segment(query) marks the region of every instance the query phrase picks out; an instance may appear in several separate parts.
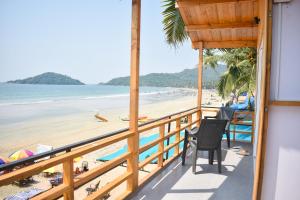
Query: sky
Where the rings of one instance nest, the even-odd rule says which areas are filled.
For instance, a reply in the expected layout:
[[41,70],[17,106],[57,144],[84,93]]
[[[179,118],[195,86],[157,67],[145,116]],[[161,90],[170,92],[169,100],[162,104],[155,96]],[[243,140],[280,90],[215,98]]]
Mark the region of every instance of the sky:
[[[34,76],[46,72],[55,72],[65,74],[89,84],[104,82],[116,77],[129,75],[130,71],[131,0],[25,0],[0,0],[0,82]],[[162,25],[161,0],[142,0],[140,74],[178,72],[187,68],[193,68],[197,65],[198,53],[190,47],[192,42],[188,41],[177,49],[172,48],[166,43]]]

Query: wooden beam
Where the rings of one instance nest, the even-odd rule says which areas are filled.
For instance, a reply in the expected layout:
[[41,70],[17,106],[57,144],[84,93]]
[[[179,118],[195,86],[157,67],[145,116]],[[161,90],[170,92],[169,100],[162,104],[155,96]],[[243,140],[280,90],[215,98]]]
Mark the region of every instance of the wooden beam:
[[272,44],[272,16],[273,0],[265,0],[261,1],[264,7],[264,11],[260,17],[260,18],[264,18],[264,23],[262,27],[263,31],[262,39],[263,47],[263,55],[259,58],[264,60],[262,60],[262,72],[261,95],[261,99],[260,110],[258,129],[257,146],[254,178],[253,185],[252,200],[258,200],[262,199],[261,195],[262,195],[263,180],[264,174],[264,168],[266,153],[266,149],[268,129],[269,113],[268,115],[269,106],[271,74],[271,66]]
[[257,41],[255,40],[246,40],[244,41],[218,41],[200,42],[194,42],[192,43],[192,47],[195,49],[200,49],[200,47],[202,47],[206,49],[213,48],[233,48],[250,47],[257,47]]
[[136,190],[138,186],[138,168],[139,144],[138,121],[138,115],[139,93],[139,64],[140,58],[140,38],[141,4],[141,0],[132,0],[132,7],[131,42],[131,58],[130,81],[130,123],[129,125],[130,131],[134,132],[132,137],[128,138],[128,151],[132,154],[127,161],[128,164],[127,169],[127,173],[132,174],[127,182],[127,190],[132,192]]
[[163,138],[165,137],[165,125],[161,125],[159,128],[159,137],[161,140],[158,146],[158,152],[161,153],[158,159],[158,167],[162,167],[163,165],[163,156],[164,142]]
[[253,22],[238,22],[234,23],[229,23],[213,24],[209,24],[193,25],[189,25],[185,27],[185,30],[189,32],[197,31],[201,31],[205,29],[205,30],[210,29],[208,30],[216,29],[220,29],[243,28],[248,28],[257,27],[258,25]]
[[[202,116],[201,115],[202,96],[202,85],[203,69],[203,44],[204,43],[200,42],[198,44],[199,53],[198,68],[198,96],[197,103],[198,107],[200,110],[201,111],[197,113],[197,118],[198,120],[201,120]],[[199,128],[200,124],[200,121],[199,122],[197,125]]]
[[297,107],[295,106],[300,106],[300,101],[272,101],[268,104],[272,106],[293,106]]
[[[175,139],[175,143],[178,143],[179,144],[180,136],[181,120],[181,118],[180,118],[176,120],[176,130]],[[177,145],[175,147],[174,153],[175,155],[179,154],[179,145]]]
[[203,5],[208,4],[225,3],[232,3],[236,2],[236,3],[240,2],[253,1],[257,1],[255,0],[177,0],[176,8],[185,7],[190,7]]

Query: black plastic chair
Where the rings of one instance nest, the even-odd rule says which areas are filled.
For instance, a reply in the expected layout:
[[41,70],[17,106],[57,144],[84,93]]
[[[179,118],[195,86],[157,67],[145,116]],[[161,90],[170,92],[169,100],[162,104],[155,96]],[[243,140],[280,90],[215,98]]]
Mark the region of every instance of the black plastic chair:
[[216,116],[206,116],[203,118],[208,119],[214,119],[227,120],[226,128],[225,129],[224,134],[226,134],[228,148],[230,148],[230,124],[232,120],[234,114],[234,110],[229,107],[221,107]]
[[[221,162],[222,158],[221,151],[221,144],[222,138],[227,122],[227,120],[210,119],[202,119],[201,122],[200,128],[195,128],[190,131],[187,128],[185,131],[184,145],[183,149],[182,158],[182,165],[186,164],[185,163],[186,152],[187,148],[187,144],[190,143],[192,150],[193,167],[192,168],[193,173],[195,173],[196,169],[197,152],[198,150],[207,151],[209,152],[209,164],[213,164],[214,155],[214,151],[218,152],[217,153],[218,167],[218,172],[221,173]],[[189,138],[190,136],[191,140],[189,142]]]

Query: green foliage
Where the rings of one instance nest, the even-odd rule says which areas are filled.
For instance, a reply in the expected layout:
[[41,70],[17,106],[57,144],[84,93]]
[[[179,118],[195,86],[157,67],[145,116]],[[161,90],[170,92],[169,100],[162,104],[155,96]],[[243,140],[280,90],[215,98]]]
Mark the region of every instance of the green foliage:
[[181,44],[186,40],[188,39],[188,35],[186,31],[185,30],[185,26],[182,18],[178,9],[175,8],[175,6],[176,0],[163,0],[162,3],[163,3],[162,8],[163,6],[164,10],[162,13],[163,17],[163,21],[162,22],[164,26],[164,29],[167,43],[175,47],[176,47],[180,44]]
[[47,72],[36,76],[24,79],[17,80],[13,81],[8,81],[8,83],[27,84],[41,84],[58,85],[83,85],[85,84],[79,81],[80,80],[72,79],[71,77],[64,75],[56,73],[51,72]]
[[214,52],[210,52],[210,55],[206,55],[204,59],[204,63],[212,66],[219,62],[227,64],[227,70],[221,77],[217,87],[220,96],[224,98],[229,96],[232,92],[236,96],[238,96],[243,92],[247,92],[252,95],[256,87],[256,49],[252,48],[237,48],[231,49],[214,50]]
[[[166,87],[176,87],[193,88],[197,88],[197,68],[192,69],[186,69],[181,72],[177,73],[153,73],[146,75],[140,77],[140,86]],[[207,67],[203,70],[203,88],[211,89],[216,87],[220,77],[224,72],[226,70],[226,66],[220,65],[214,69]],[[128,86],[129,84],[130,77],[122,77],[113,79],[104,84],[111,85],[123,85]]]

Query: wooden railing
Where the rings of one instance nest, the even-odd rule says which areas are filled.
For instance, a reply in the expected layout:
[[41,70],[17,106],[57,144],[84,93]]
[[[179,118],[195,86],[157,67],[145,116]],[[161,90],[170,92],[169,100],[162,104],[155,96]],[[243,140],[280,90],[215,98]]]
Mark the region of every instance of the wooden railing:
[[[254,139],[254,132],[255,116],[255,112],[251,111],[235,111],[234,114],[233,119],[231,122],[232,127],[233,125],[233,130],[230,131],[233,133],[233,141],[236,141],[236,134],[250,134],[251,136],[251,143],[253,143]],[[251,131],[244,131],[238,130],[236,129],[237,125],[250,126],[251,126]],[[239,115],[240,117],[242,115],[246,116],[250,119],[249,122],[245,122],[245,121],[239,119]],[[249,116],[251,117],[248,117]]]
[[[74,191],[81,186],[89,182],[115,168],[129,159],[132,155],[131,153],[127,152],[118,157],[106,162],[75,177],[74,176],[73,163],[74,159],[116,143],[127,139],[135,134],[127,129],[124,131],[101,140],[86,144],[82,146],[73,149],[68,152],[61,153],[52,158],[29,165],[2,175],[0,177],[0,187],[32,176],[40,173],[44,170],[62,164],[63,166],[63,183],[58,186],[54,187],[35,197],[32,199],[55,199],[62,196],[66,199],[74,199]],[[190,128],[201,121],[197,116],[201,116],[201,113],[204,109],[193,108],[182,112],[167,116],[138,127],[138,134],[142,134],[157,128],[159,129],[159,137],[155,140],[143,146],[139,147],[139,154],[157,145],[158,145],[158,149],[157,153],[153,154],[144,160],[138,163],[138,168],[141,169],[152,162],[153,160],[157,159],[156,168],[150,172],[147,176],[142,179],[139,179],[139,187],[152,176],[178,156],[181,152],[179,145],[184,139],[179,133],[186,128]],[[100,199],[104,195],[124,182],[132,178],[133,173],[128,170],[128,171],[112,180],[106,185],[92,194],[86,197],[86,199]],[[164,141],[173,136],[175,136],[175,142],[164,146]],[[174,148],[174,154],[169,158],[164,160],[164,154]],[[170,125],[175,123],[175,130],[170,129],[166,132],[166,125]],[[126,191],[118,198],[122,199],[133,191]],[[205,109],[212,112],[217,112],[217,109]],[[186,124],[180,121],[185,118],[188,119]]]
[[[0,186],[6,185],[32,176],[40,173],[44,170],[57,165],[62,164],[63,166],[63,183],[60,185],[48,190],[32,199],[55,199],[62,196],[66,199],[74,199],[74,191],[78,188],[124,163],[128,161],[133,154],[126,152],[119,156],[75,177],[74,178],[73,161],[74,159],[116,143],[127,139],[135,134],[127,129],[124,129],[124,131],[118,132],[118,134],[107,137],[98,141],[92,142],[75,148],[68,152],[62,153],[52,158],[29,165],[2,175],[0,177]],[[151,177],[179,156],[181,152],[180,143],[185,139],[180,133],[185,129],[193,126],[200,123],[199,117],[204,112],[216,113],[219,110],[215,108],[195,108],[185,111],[166,116],[138,127],[138,134],[141,135],[145,133],[154,132],[153,129],[158,129],[159,137],[153,141],[139,147],[138,155],[157,145],[158,147],[158,151],[138,163],[138,170],[142,169],[157,159],[156,167],[152,169],[148,175],[142,178],[139,178],[138,186],[145,184]],[[118,177],[112,177],[111,181],[103,187],[84,199],[100,199],[106,194],[124,182],[132,178],[133,173],[128,170]],[[238,114],[251,114],[252,118],[252,126],[254,122],[254,116],[252,112],[236,112],[232,124],[241,124],[237,119]],[[117,198],[122,199],[132,193],[132,191],[126,190]],[[173,154],[170,158],[163,156],[172,149],[175,149]],[[175,141],[166,145],[164,142],[172,137],[175,137]],[[241,132],[237,130],[234,130],[234,135]],[[175,125],[173,129],[170,128],[171,124]],[[168,126],[167,132],[166,129],[167,124]],[[253,134],[253,126],[252,128],[252,136]]]

